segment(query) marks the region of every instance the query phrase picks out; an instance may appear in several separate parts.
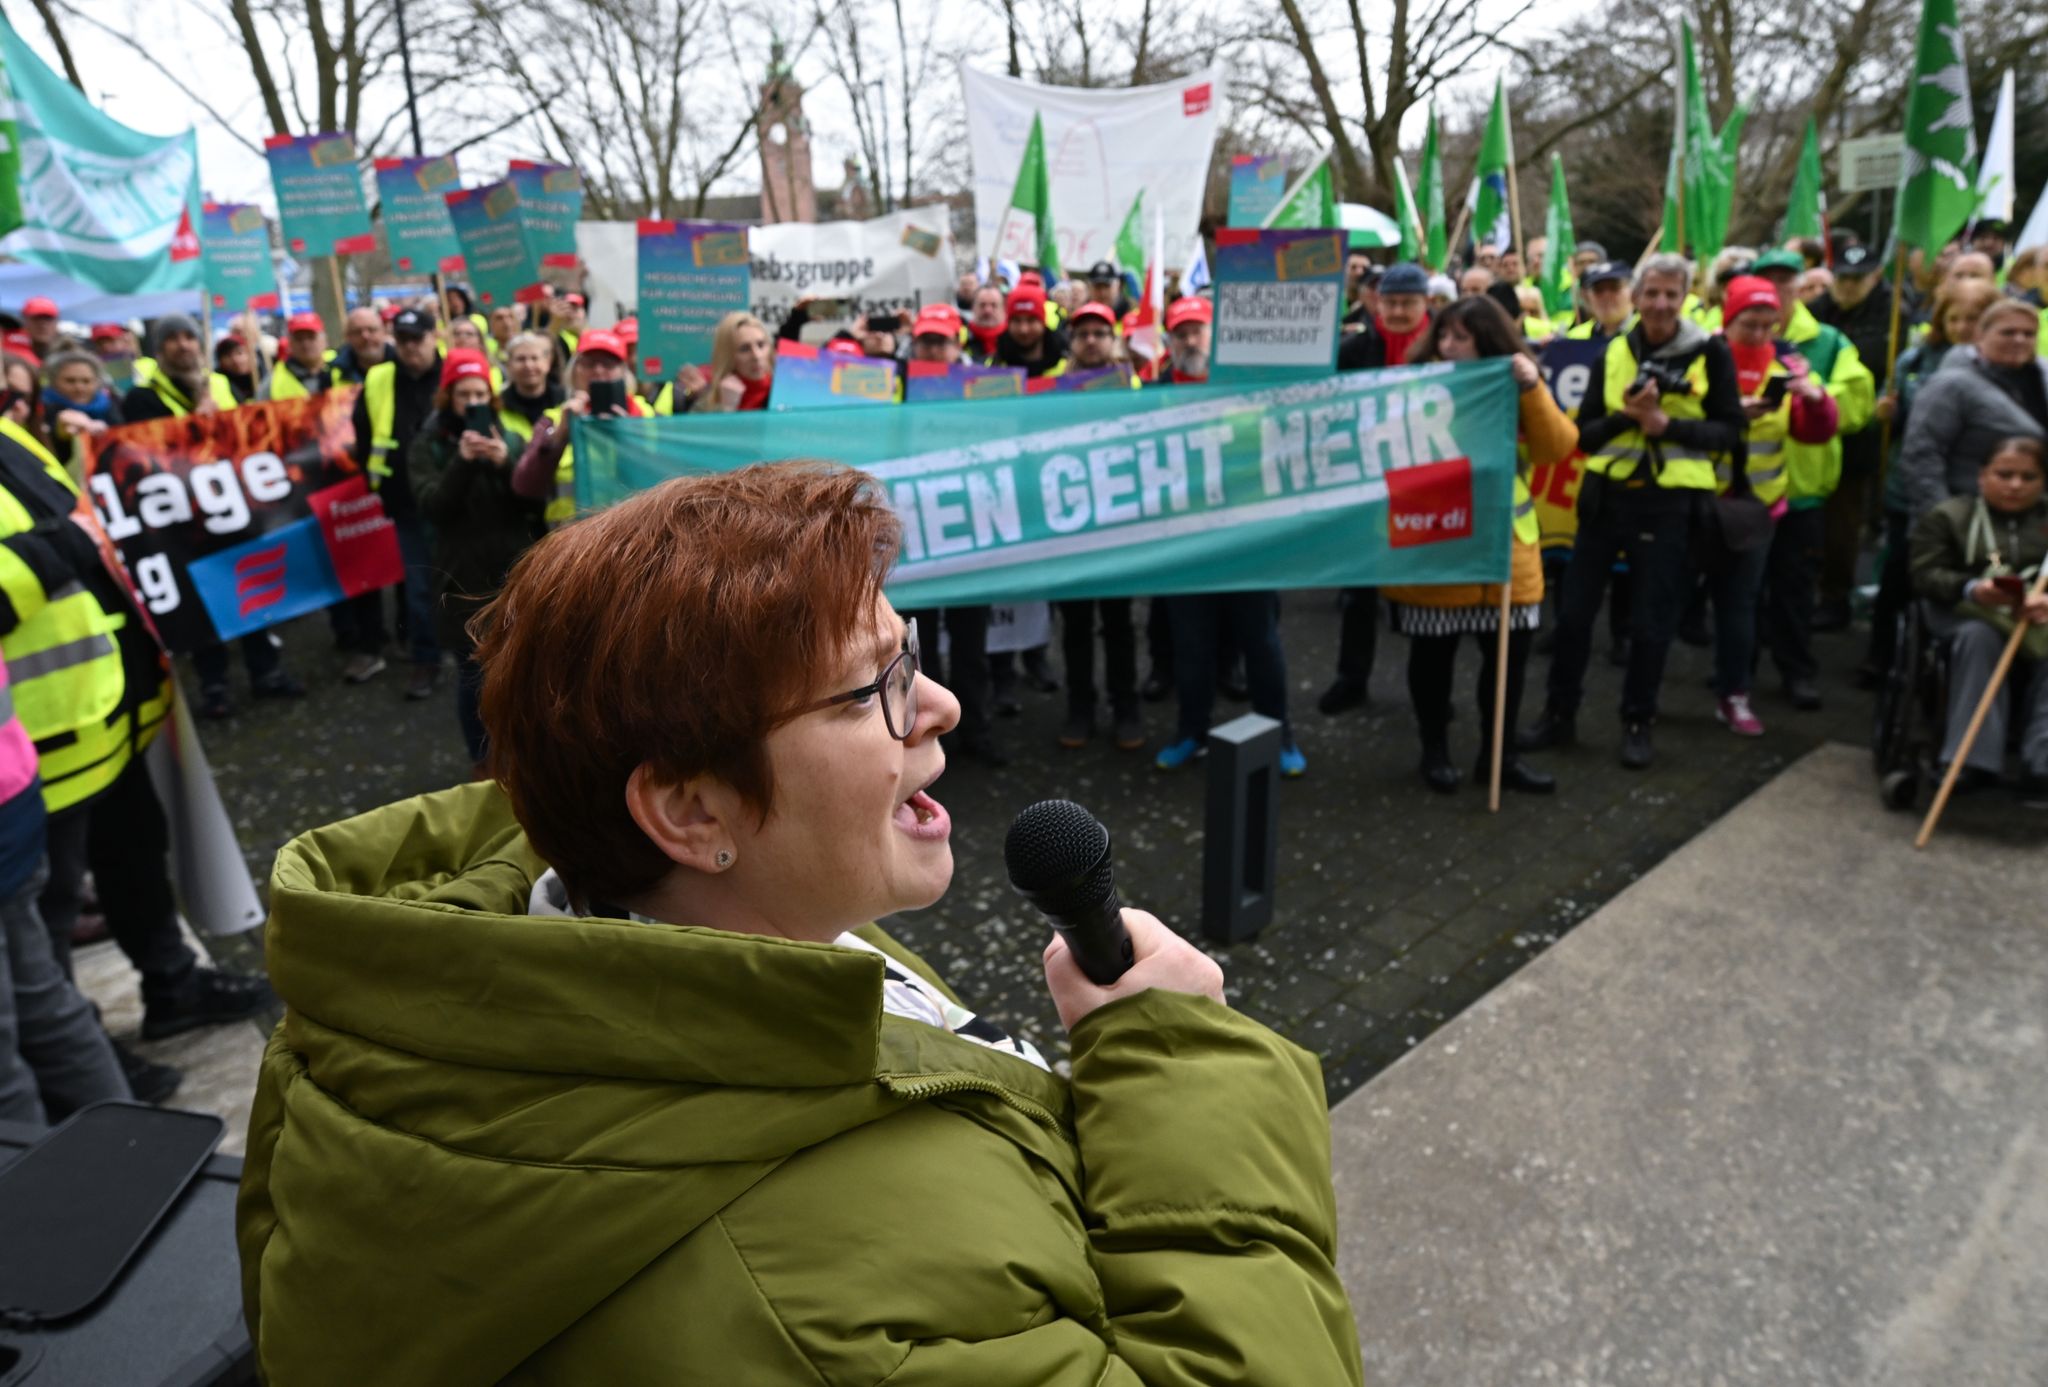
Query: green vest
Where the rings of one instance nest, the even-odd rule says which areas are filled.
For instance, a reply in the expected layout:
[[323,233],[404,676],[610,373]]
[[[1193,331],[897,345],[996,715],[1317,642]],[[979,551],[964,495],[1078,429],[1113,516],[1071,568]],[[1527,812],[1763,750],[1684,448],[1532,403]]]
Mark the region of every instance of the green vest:
[[[173,417],[189,416],[195,408],[194,402],[164,374],[153,358],[139,358],[135,364],[134,381],[149,388],[170,411]],[[226,411],[240,406],[226,377],[218,372],[210,372],[208,379],[209,396],[217,409]]]
[[1839,419],[1838,434],[1824,444],[1804,444],[1788,438],[1785,444],[1789,504],[1798,510],[1819,507],[1839,484],[1842,461],[1842,437],[1866,428],[1874,414],[1875,382],[1853,344],[1837,329],[1819,323],[1803,303],[1795,304],[1783,336],[1805,358],[1815,379],[1836,401]]
[[[1650,440],[1632,426],[1620,432],[1587,457],[1586,470],[1618,482],[1633,477],[1639,464],[1648,464]],[[1696,489],[1710,491],[1716,489],[1715,464],[1706,456],[1693,453],[1667,439],[1659,442],[1663,462],[1655,475],[1656,484],[1667,489]],[[1626,392],[1636,378],[1639,367],[1626,334],[1615,337],[1606,348],[1604,388],[1607,413],[1621,416]],[[1684,395],[1665,394],[1659,403],[1671,419],[1703,419],[1707,377],[1703,353],[1694,357],[1685,374],[1692,390]]]
[[[8,546],[0,545],[0,590],[14,610],[18,623],[0,642],[7,666],[17,715],[37,750],[45,805],[52,814],[87,801],[111,785],[156,732],[168,708],[169,684],[164,683],[131,714],[124,710],[125,674],[116,634],[131,620],[128,610],[109,611],[86,584],[73,580],[47,592],[33,570]],[[75,497],[77,488],[62,465],[36,439],[10,420],[0,420],[0,433],[33,456],[50,478]],[[34,517],[12,491],[0,486],[0,539],[32,530]]]

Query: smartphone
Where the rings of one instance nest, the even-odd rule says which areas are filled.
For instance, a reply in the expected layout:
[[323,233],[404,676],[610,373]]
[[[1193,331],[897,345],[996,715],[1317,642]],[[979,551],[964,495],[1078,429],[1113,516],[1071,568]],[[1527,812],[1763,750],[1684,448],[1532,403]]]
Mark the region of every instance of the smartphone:
[[220,1118],[109,1100],[81,1109],[0,1172],[0,1271],[0,1313],[47,1321],[77,1314],[102,1296],[213,1152],[226,1129]]
[[626,407],[627,395],[625,383],[621,380],[592,381],[588,388],[591,416],[601,416],[609,414],[615,409],[623,411]]
[[1760,398],[1767,407],[1774,410],[1782,404],[1789,390],[1790,378],[1786,376],[1773,376],[1765,382]]
[[870,314],[867,320],[867,329],[872,332],[899,332],[902,328],[902,319],[899,313],[889,313],[887,314]]
[[488,404],[474,404],[466,408],[463,418],[463,427],[464,431],[477,433],[486,437],[492,436],[496,429],[496,418]]

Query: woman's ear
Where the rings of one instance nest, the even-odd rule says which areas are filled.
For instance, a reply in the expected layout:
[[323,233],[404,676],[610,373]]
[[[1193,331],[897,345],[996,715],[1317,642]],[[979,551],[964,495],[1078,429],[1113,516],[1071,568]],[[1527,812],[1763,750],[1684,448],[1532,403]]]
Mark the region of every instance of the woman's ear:
[[735,827],[741,808],[738,798],[722,781],[710,776],[693,777],[680,782],[669,782],[645,762],[632,772],[625,790],[626,806],[635,823],[664,854],[680,865],[709,874],[721,873],[734,863],[736,851]]

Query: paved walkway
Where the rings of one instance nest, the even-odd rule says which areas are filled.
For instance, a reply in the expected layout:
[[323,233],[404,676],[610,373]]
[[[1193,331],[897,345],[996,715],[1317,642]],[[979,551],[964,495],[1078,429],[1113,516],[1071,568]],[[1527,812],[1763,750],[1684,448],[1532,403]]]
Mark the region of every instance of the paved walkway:
[[1339,1106],[1332,1115],[1344,1273],[1360,1321],[1370,1381],[1408,1386],[1509,1383],[2002,1387],[2048,1382],[2048,872],[2040,823],[1978,801],[1923,854],[1910,849],[1912,821],[1876,807],[1866,752],[1834,744],[1811,754],[1595,913],[1571,935]]

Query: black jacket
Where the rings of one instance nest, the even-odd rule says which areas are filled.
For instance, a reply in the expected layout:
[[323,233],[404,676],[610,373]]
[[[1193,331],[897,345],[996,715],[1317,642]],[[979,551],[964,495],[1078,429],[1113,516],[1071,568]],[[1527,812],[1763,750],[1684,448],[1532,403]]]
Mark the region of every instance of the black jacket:
[[1031,379],[1042,376],[1068,357],[1069,341],[1065,329],[1049,329],[1042,338],[1040,359],[1033,361],[1026,358],[1021,348],[1007,331],[997,338],[994,364],[1007,367],[1023,368]]
[[[1734,363],[1725,340],[1681,318],[1678,335],[1665,349],[1699,335],[1708,383],[1701,420],[1672,419],[1664,438],[1698,455],[1729,454],[1747,439],[1747,425]],[[1606,412],[1606,357],[1604,353],[1595,361],[1579,413],[1580,449],[1590,455],[1618,435],[1636,426],[1627,415]],[[1626,336],[1631,351],[1639,362],[1650,354],[1639,323]],[[1689,357],[1689,345],[1681,348]]]
[[1847,337],[1875,378],[1879,394],[1884,391],[1886,383],[1882,378],[1890,334],[1891,293],[1887,281],[1880,280],[1870,294],[1853,309],[1844,309],[1835,300],[1831,291],[1808,305],[1817,322],[1837,328]]

